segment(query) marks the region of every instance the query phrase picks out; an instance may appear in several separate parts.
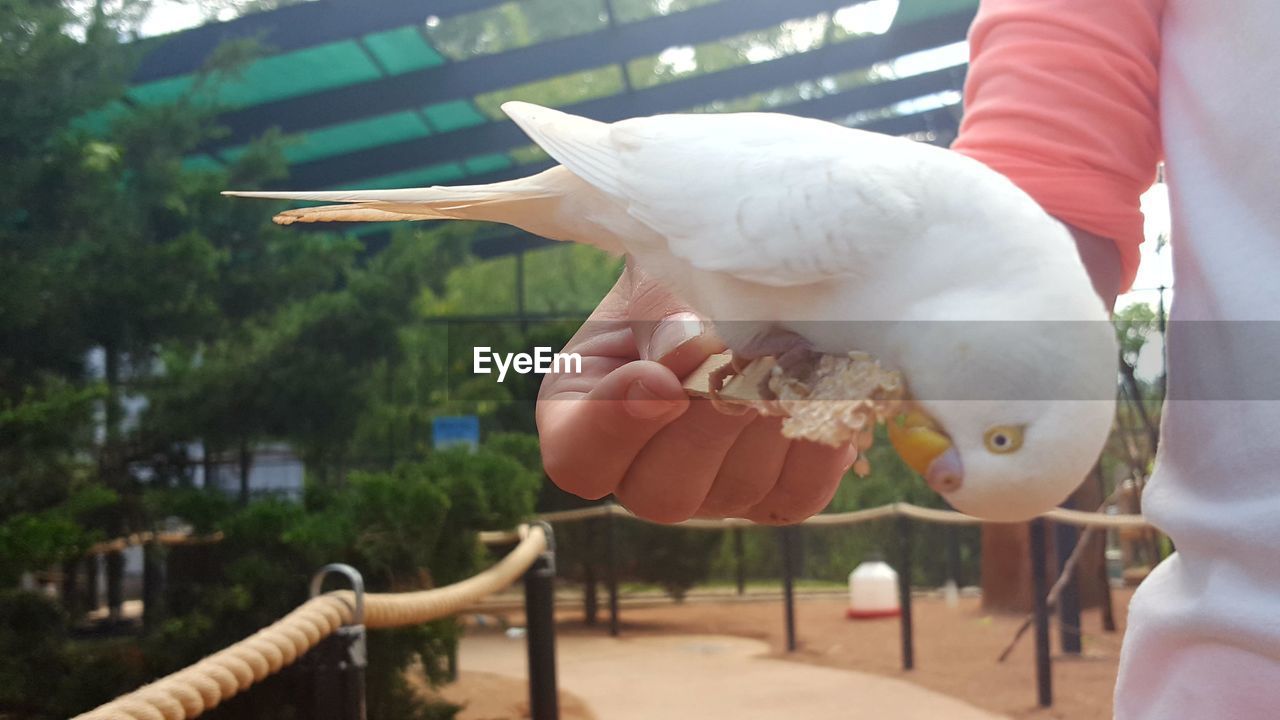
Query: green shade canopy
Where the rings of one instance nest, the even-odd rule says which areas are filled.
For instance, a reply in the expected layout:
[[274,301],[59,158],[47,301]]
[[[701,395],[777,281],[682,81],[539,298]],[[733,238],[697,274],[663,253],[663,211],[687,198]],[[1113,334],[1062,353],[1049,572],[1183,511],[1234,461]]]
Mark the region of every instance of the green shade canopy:
[[[254,138],[274,127],[284,132],[291,177],[280,185],[298,189],[345,187],[373,188],[500,180],[541,170],[550,163],[498,110],[502,102],[519,98],[608,121],[663,112],[783,111],[946,144],[955,136],[965,65],[963,42],[978,0],[873,0],[847,3],[819,0],[315,0],[153,39],[127,94],[129,103],[165,103],[195,89],[199,69],[223,41],[256,38],[265,52],[235,76],[199,86],[202,99],[216,104],[228,133],[188,158],[187,166],[198,169],[234,160]],[[83,119],[84,127],[103,128],[121,108],[106,108]]]

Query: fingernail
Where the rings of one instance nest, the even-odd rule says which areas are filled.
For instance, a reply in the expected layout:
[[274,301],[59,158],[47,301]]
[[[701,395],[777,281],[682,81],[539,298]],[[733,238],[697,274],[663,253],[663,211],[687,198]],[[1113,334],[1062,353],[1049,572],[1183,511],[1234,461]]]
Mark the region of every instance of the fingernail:
[[630,415],[638,419],[652,419],[660,416],[670,411],[674,407],[672,402],[661,398],[650,390],[642,381],[636,380],[628,387],[625,394],[625,408]]
[[661,360],[685,343],[702,335],[705,329],[702,320],[693,312],[682,312],[667,317],[660,322],[651,337],[645,358],[651,360]]

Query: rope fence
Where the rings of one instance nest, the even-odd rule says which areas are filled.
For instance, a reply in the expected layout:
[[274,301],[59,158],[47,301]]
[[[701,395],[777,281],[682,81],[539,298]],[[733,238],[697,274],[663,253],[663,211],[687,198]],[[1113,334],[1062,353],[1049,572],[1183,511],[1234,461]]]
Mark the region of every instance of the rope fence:
[[[826,526],[849,525],[901,516],[928,522],[962,525],[975,525],[987,522],[979,518],[955,511],[922,507],[903,501],[860,510],[816,515],[798,524],[808,526]],[[180,531],[163,533],[142,532],[97,543],[90,547],[85,555],[92,555],[119,552],[129,547],[157,543],[168,545],[215,543],[223,539],[221,531],[205,536],[196,536]],[[1044,513],[1040,517],[1062,524],[1109,529],[1136,529],[1152,527],[1142,514],[1109,514],[1060,508]],[[550,523],[582,521],[611,515],[647,522],[618,505],[610,504],[538,514],[535,519]],[[690,519],[672,526],[685,528],[714,530],[759,527],[757,523],[743,519]],[[480,542],[490,545],[512,542],[520,538],[517,530],[483,531],[479,533]]]
[[[273,624],[191,666],[163,678],[75,718],[79,720],[183,720],[196,717],[290,665],[330,635],[355,619],[356,596],[351,590],[330,592],[309,600]],[[523,526],[519,532],[484,534],[492,544],[520,538],[519,544],[497,564],[467,579],[444,587],[409,593],[363,595],[364,623],[369,628],[387,628],[418,624],[449,616],[514,583],[550,548],[550,537],[541,526]]]
[[[845,512],[814,515],[796,526],[827,526],[852,525],[895,517],[903,517],[933,523],[964,525],[975,525],[987,522],[979,518],[955,511],[923,507],[904,502],[897,502],[870,508]],[[1109,514],[1058,508],[1038,516],[1057,523],[1083,527],[1096,527],[1110,529],[1145,528],[1151,526],[1144,516],[1136,514]],[[610,504],[585,508],[544,513],[537,516],[539,520],[550,523],[578,521],[613,516],[648,522],[618,505]],[[668,526],[696,529],[717,530],[758,527],[757,523],[742,519],[702,519],[696,518]]]
[[[539,525],[525,525],[516,530],[479,532],[478,541],[488,545],[519,543],[497,564],[467,579],[445,587],[407,593],[359,595],[348,589],[315,596],[270,626],[194,664],[81,715],[72,720],[185,720],[196,717],[289,666],[334,634],[352,627],[376,629],[414,625],[452,615],[526,577],[526,593],[535,592],[548,617],[530,620],[542,627],[539,652],[551,658],[551,669],[536,670],[531,663],[531,675],[550,672],[550,680],[530,687],[536,704],[543,708],[538,717],[555,717],[554,652],[550,614],[553,598],[549,579],[554,573],[548,524],[619,518],[644,521],[624,508],[613,504],[540,514]],[[795,542],[789,534],[801,526],[825,527],[854,525],[897,517],[903,540],[908,541],[907,520],[956,525],[979,525],[983,520],[958,512],[896,502],[872,508],[816,516],[782,530],[785,547]],[[1115,515],[1057,508],[1040,516],[1032,525],[1042,527],[1045,520],[1084,528],[1119,529],[1151,527],[1141,515]],[[155,542],[166,544],[220,541],[220,536],[194,537],[180,533],[140,533],[94,545],[91,553],[118,552],[127,547]],[[694,529],[727,530],[757,527],[756,523],[740,519],[691,519],[674,526]],[[910,587],[903,587],[904,667],[911,668]],[[788,550],[785,571],[789,648],[796,647],[790,581],[794,571]],[[531,591],[529,577],[541,562],[547,587]],[[618,635],[616,585],[611,581],[611,634]],[[909,566],[899,575],[904,586],[909,582]],[[356,611],[362,600],[363,617]],[[610,522],[610,550],[614,544]],[[534,639],[530,632],[531,654]]]
[[[1043,708],[1052,705],[1051,661],[1048,649],[1048,614],[1063,597],[1064,624],[1068,612],[1075,618],[1074,625],[1079,626],[1079,606],[1068,582],[1089,536],[1097,531],[1142,529],[1154,527],[1141,514],[1113,514],[1057,508],[1028,521],[1036,606],[1008,647],[1012,648],[1027,629],[1036,628],[1036,679],[1038,702]],[[794,583],[799,530],[805,527],[850,526],[893,519],[899,549],[897,561],[899,608],[903,670],[913,670],[915,663],[911,581],[913,532],[910,521],[957,526],[982,524],[988,521],[951,510],[923,507],[902,501],[848,512],[820,514],[796,524],[777,528],[781,547],[784,617],[787,651],[796,651],[797,642]],[[616,519],[650,522],[613,503],[604,505],[542,514],[539,518],[548,523],[566,523],[605,519],[606,581],[609,597],[609,630],[612,637],[620,635],[620,620],[615,531]],[[1046,526],[1050,521],[1071,534],[1070,539],[1060,539],[1059,553],[1065,540],[1071,554],[1059,569],[1059,577],[1052,591],[1047,591]],[[735,532],[760,525],[744,519],[706,519],[694,518],[670,527]],[[734,549],[738,556],[738,591],[741,596],[745,584],[742,563],[741,539]],[[594,610],[588,610],[588,618],[594,618]],[[1077,538],[1076,528],[1084,529]]]
[[85,554],[92,555],[120,552],[128,548],[155,543],[168,546],[179,545],[214,543],[220,542],[223,538],[223,533],[219,531],[205,536],[194,535],[188,531],[158,532],[145,531],[99,542],[89,547]]

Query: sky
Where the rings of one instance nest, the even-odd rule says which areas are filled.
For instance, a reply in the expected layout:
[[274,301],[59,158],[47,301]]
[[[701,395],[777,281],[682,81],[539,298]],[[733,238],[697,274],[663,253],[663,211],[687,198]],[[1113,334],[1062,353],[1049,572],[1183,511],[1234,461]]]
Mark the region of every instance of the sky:
[[190,2],[178,2],[174,0],[155,0],[151,11],[143,22],[140,29],[141,35],[147,37],[171,33],[197,26],[203,23],[205,19],[204,13],[198,5]]

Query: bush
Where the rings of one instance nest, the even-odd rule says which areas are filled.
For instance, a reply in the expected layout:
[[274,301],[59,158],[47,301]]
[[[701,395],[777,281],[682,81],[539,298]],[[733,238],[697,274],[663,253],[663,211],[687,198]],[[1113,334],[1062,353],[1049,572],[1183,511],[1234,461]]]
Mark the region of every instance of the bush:
[[721,533],[637,523],[632,526],[628,546],[634,560],[634,574],[638,580],[659,585],[676,601],[682,601],[690,588],[708,578],[714,553],[721,540]]
[[[32,708],[26,717],[53,717],[81,712],[139,686],[148,678],[171,673],[266,626],[305,600],[310,575],[325,562],[347,562],[362,571],[369,592],[404,591],[448,584],[468,577],[490,562],[475,535],[480,530],[510,527],[531,514],[541,477],[520,460],[490,447],[471,452],[457,447],[384,472],[353,473],[343,487],[309,495],[309,505],[267,498],[235,510],[219,498],[186,493],[168,506],[224,532],[221,543],[172,547],[166,605],[175,614],[130,644],[96,642],[75,646],[67,641],[65,618],[57,608],[35,595],[0,600],[0,651],[20,661],[0,665],[0,705]],[[404,680],[409,666],[419,664],[430,681],[439,683],[446,675],[446,660],[458,642],[459,628],[452,619],[417,626],[369,633],[368,718],[437,720],[452,717],[456,707],[424,704]],[[212,718],[296,718],[298,690],[287,671],[207,714]],[[66,709],[38,701],[59,694],[76,700]],[[507,439],[510,450],[522,446],[521,440]]]

